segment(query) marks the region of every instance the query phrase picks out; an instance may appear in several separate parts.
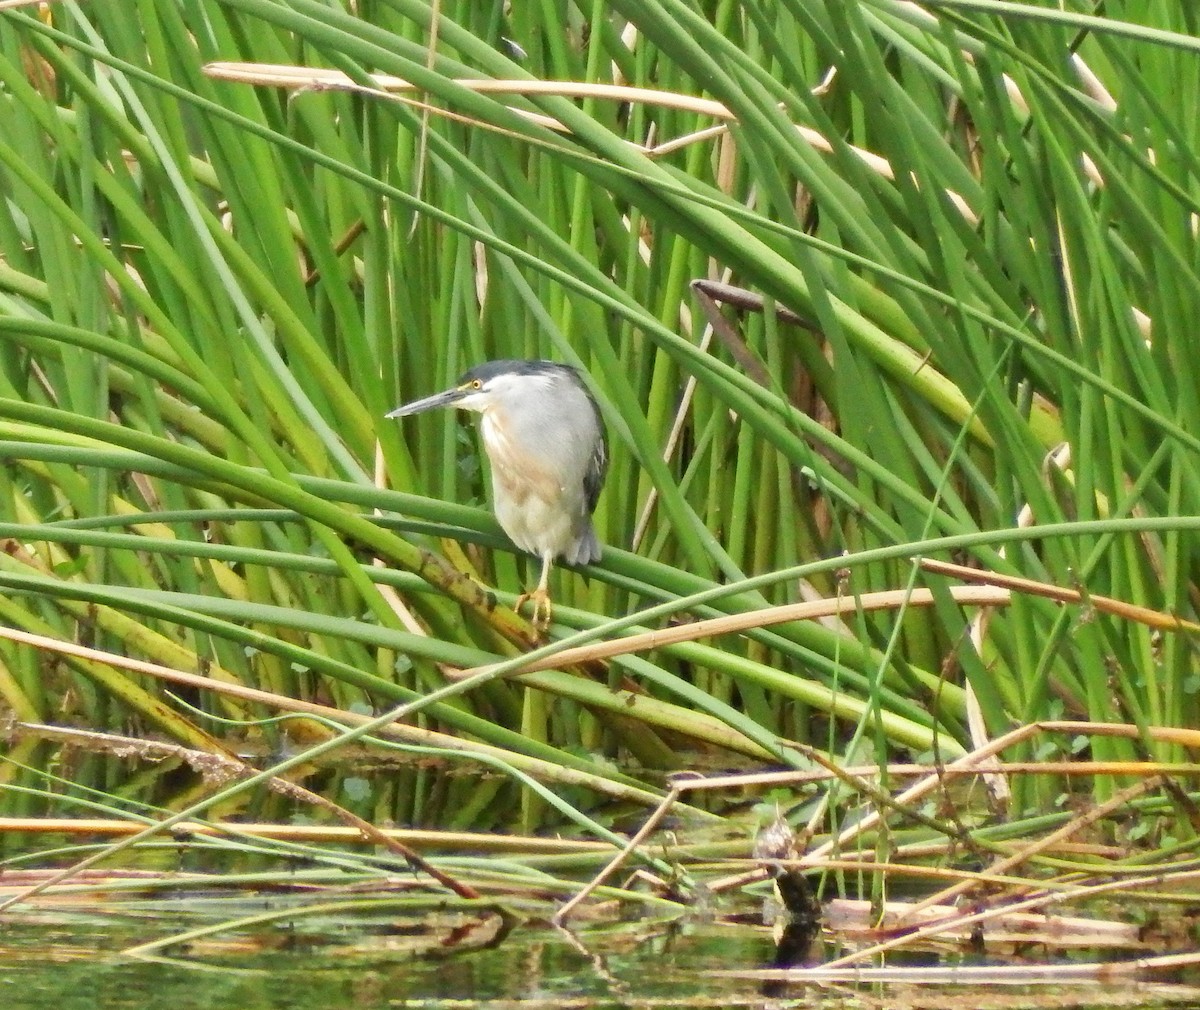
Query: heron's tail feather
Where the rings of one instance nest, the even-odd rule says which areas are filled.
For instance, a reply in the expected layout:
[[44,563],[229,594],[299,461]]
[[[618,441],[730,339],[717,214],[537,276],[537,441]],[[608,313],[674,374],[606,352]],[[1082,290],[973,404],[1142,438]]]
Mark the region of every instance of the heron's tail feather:
[[588,522],[586,529],[576,541],[571,550],[564,554],[564,560],[573,565],[587,564],[599,560],[602,554],[602,548],[592,524]]

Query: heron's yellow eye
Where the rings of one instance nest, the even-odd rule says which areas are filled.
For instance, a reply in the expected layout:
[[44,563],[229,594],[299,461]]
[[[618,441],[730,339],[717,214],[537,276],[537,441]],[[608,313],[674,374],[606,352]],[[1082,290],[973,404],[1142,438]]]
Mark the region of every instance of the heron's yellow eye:
[[470,383],[471,388],[475,390],[480,390],[483,384],[481,380],[475,379]]

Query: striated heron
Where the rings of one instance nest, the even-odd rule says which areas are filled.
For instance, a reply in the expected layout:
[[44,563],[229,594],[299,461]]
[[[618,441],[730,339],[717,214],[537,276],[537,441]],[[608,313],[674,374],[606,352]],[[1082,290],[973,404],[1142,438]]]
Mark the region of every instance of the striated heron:
[[604,426],[596,403],[575,368],[544,360],[498,360],[481,364],[468,370],[452,388],[391,410],[389,418],[402,417],[441,407],[453,407],[479,413],[482,442],[491,464],[493,503],[498,522],[517,547],[542,559],[538,588],[519,597],[516,607],[519,611],[527,599],[534,602],[533,622],[540,630],[548,627],[553,611],[547,583],[553,561],[560,557],[573,566],[597,561],[602,552],[591,520],[607,470],[607,452]]

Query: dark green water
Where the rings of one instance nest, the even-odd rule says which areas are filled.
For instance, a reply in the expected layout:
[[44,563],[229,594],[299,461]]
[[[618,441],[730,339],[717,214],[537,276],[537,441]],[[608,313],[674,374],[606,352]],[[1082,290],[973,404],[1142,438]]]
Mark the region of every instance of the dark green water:
[[73,913],[70,921],[0,919],[0,997],[6,1006],[43,1010],[90,1010],[97,1007],[147,1010],[363,1008],[570,1008],[759,1006],[766,1007],[982,1007],[1090,1008],[1200,1006],[1200,990],[1182,986],[987,987],[969,988],[828,985],[777,991],[752,981],[711,978],[709,969],[757,968],[770,963],[773,946],[764,931],[746,927],[625,924],[580,930],[573,938],[547,927],[520,927],[493,948],[458,949],[464,938],[380,920],[365,928],[362,922],[300,933],[284,928],[207,940],[172,952],[172,960],[140,961],[121,958],[116,952],[170,927],[169,922],[113,923],[112,918]]
[[520,930],[496,948],[458,952],[400,933],[335,930],[323,937],[289,936],[287,931],[200,944],[169,961],[130,961],[113,952],[146,937],[144,931],[126,933],[98,923],[94,928],[8,924],[0,940],[0,996],[10,1006],[80,1010],[93,1007],[186,1010],[205,1008],[306,1008],[470,1005],[517,1001],[528,1005],[605,1007],[662,999],[665,1006],[687,997],[708,999],[723,991],[736,1002],[741,983],[713,983],[698,976],[704,963],[754,966],[770,956],[770,940],[759,932],[664,929],[648,932],[634,926],[592,937],[595,947],[575,946],[562,933],[544,928]]

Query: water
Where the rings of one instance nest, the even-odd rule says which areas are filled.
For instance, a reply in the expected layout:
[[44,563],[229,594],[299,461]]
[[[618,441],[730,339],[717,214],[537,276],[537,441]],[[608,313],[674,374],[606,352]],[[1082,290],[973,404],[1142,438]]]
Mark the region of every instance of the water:
[[91,925],[8,925],[0,949],[0,996],[10,1006],[72,1010],[95,1007],[182,1010],[217,1007],[363,1008],[519,1001],[526,1005],[601,1007],[662,998],[667,1005],[682,997],[734,993],[741,983],[707,983],[696,974],[703,963],[758,965],[769,955],[771,943],[762,931],[629,926],[583,934],[580,943],[559,930],[523,927],[493,948],[487,939],[444,930],[426,931],[409,922],[363,931],[361,923],[331,928],[322,936],[276,928],[263,933],[201,941],[168,960],[131,960],[117,956],[117,950],[145,939],[147,930],[114,929],[98,921]]
[[508,934],[486,931],[477,919],[448,916],[406,920],[395,916],[304,922],[210,937],[170,950],[171,959],[133,960],[118,955],[123,948],[189,925],[149,916],[116,917],[79,910],[62,914],[9,917],[0,931],[0,998],[8,1006],[41,1010],[121,1010],[209,1010],[213,1007],[331,1010],[335,1008],[539,1008],[603,1010],[618,1007],[821,1006],[823,1010],[869,1006],[1094,1008],[1200,1006],[1200,990],[1186,986],[1150,985],[1022,988],[843,985],[781,989],[744,979],[712,978],[708,970],[761,968],[772,961],[773,945],[765,930],[744,926],[656,922],[608,923],[571,934],[542,925],[522,924]]

